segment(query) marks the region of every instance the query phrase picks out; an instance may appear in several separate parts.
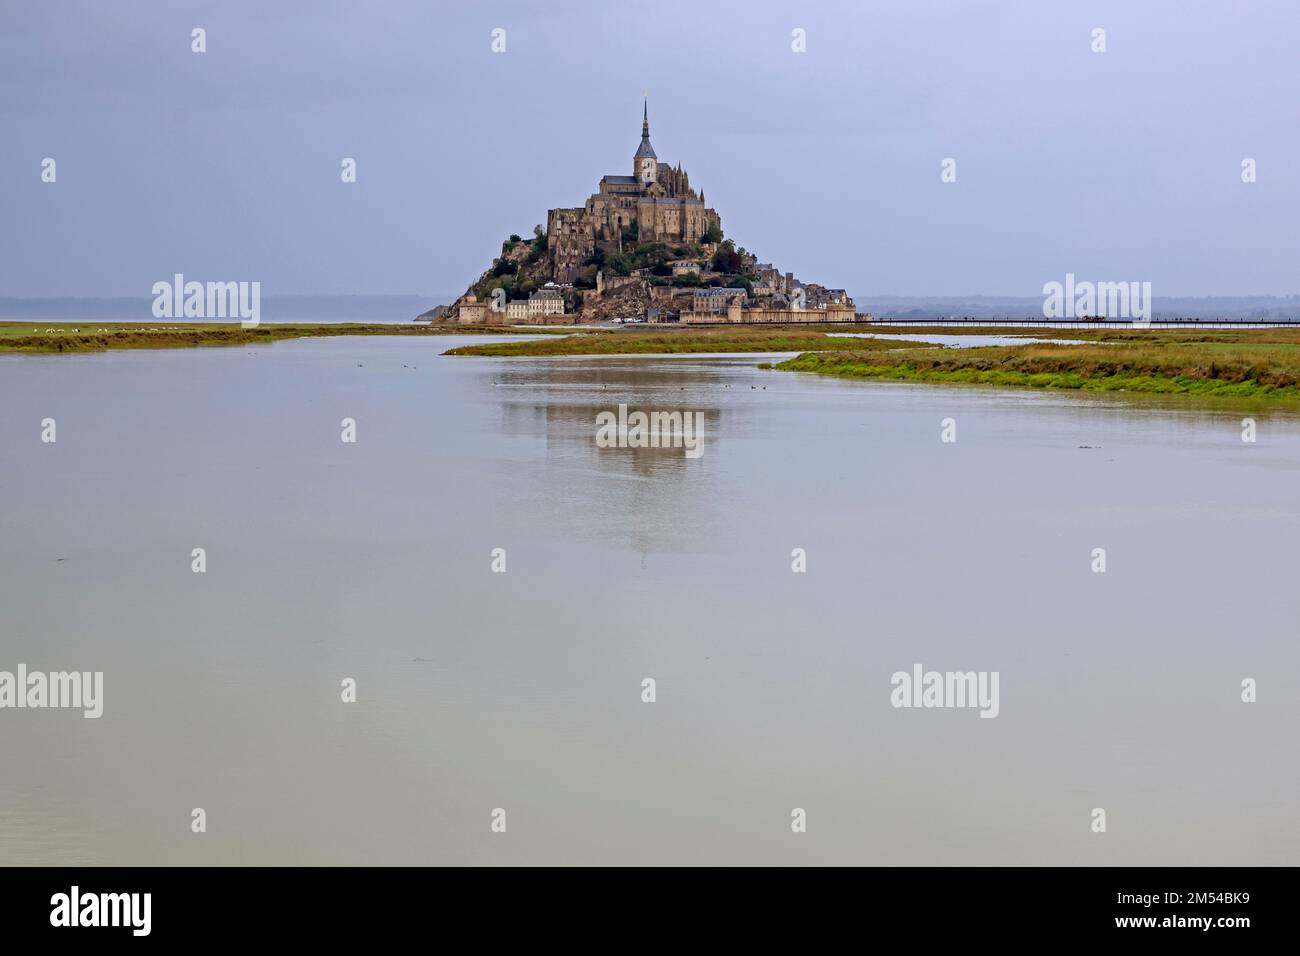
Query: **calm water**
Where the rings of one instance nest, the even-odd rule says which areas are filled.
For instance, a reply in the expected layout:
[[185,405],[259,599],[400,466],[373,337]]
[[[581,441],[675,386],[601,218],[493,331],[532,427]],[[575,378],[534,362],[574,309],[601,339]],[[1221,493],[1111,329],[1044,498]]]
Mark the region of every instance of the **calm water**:
[[[1300,864],[1299,649],[1300,419],[1258,411],[1259,442],[1241,442],[1241,411],[1034,392],[851,382],[756,369],[757,356],[489,360],[438,356],[461,339],[362,338],[288,342],[256,348],[0,358],[0,587],[0,668],[103,670],[104,717],[85,721],[79,711],[0,710],[0,863],[439,863]],[[704,454],[597,448],[594,416],[623,402],[634,408],[705,412]],[[892,708],[890,675],[920,662],[928,669],[999,671],[1001,714]],[[1090,832],[1091,808],[1107,809],[1108,833]],[[1107,548],[1108,572],[1090,572],[1092,548]],[[507,574],[490,573],[492,549],[507,549]],[[357,443],[340,442],[341,418],[357,420]],[[208,832],[189,832],[193,807],[206,809]],[[38,440],[45,417],[57,419],[57,444]],[[808,811],[807,833],[790,832],[793,807]],[[941,419],[956,419],[958,442],[940,442]],[[1258,680],[1258,703],[1239,701],[1246,677]],[[207,573],[190,572],[194,547],[207,549]],[[795,547],[807,549],[807,574],[790,572]],[[657,680],[657,703],[640,702],[644,677]],[[355,678],[358,702],[341,702],[340,681]],[[507,810],[507,833],[490,832],[496,807]]]

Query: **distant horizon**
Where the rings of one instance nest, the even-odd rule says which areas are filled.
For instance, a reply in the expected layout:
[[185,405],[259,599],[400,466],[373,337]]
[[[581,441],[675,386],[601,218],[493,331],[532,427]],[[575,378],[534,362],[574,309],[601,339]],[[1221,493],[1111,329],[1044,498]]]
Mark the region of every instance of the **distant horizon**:
[[[262,295],[262,319],[267,322],[323,321],[408,322],[437,306],[451,305],[461,293],[424,294],[414,293],[287,293]],[[962,316],[973,318],[1043,318],[1043,295],[1007,296],[986,294],[966,295],[852,295],[858,311],[882,317],[923,318]],[[159,321],[152,316],[152,296],[0,296],[0,321]],[[1300,293],[1286,295],[1194,296],[1152,296],[1153,315],[1209,321],[1217,319],[1252,319],[1300,322]],[[169,321],[206,321],[201,319],[178,319]]]
[[[376,299],[443,299],[452,300],[461,296],[464,292],[450,293],[395,292],[352,292],[336,293],[314,292],[265,293],[264,300],[303,299],[315,298],[325,299],[371,298]],[[1003,300],[1025,299],[1042,300],[1043,294],[996,293],[936,294],[870,293],[863,295],[849,292],[854,298],[916,300],[982,300],[986,299]],[[97,301],[150,301],[153,297],[149,294],[135,295],[39,295],[17,296],[0,294],[0,302]],[[1200,301],[1226,299],[1274,299],[1283,300],[1300,299],[1300,292],[1285,293],[1229,293],[1208,295],[1154,294],[1156,300],[1181,300]]]
[[[312,292],[263,293],[262,299],[269,302],[314,299],[335,301],[353,299],[388,300],[417,300],[449,305],[465,293],[376,292],[319,293]],[[859,305],[864,301],[893,300],[906,301],[1042,301],[1043,294],[988,293],[940,294],[855,293],[850,289],[849,294]],[[93,302],[152,302],[152,295],[58,295],[14,296],[0,294],[0,311],[12,303]],[[1247,293],[1204,295],[1153,294],[1154,301],[1205,302],[1228,300],[1273,300],[1287,302],[1300,299],[1300,292],[1282,294]]]

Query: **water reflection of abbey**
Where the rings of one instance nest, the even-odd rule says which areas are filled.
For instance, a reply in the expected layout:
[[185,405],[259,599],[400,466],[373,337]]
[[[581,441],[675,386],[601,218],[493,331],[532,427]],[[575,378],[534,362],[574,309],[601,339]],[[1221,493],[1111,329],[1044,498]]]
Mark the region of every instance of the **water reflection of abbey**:
[[598,447],[596,442],[597,418],[602,412],[616,412],[619,402],[628,404],[629,409],[702,412],[704,417],[703,457],[708,455],[709,436],[716,434],[721,415],[719,407],[700,407],[700,403],[682,404],[675,409],[656,399],[654,404],[638,404],[635,396],[629,396],[626,390],[612,391],[609,399],[576,395],[570,400],[533,403],[525,396],[509,397],[502,405],[503,419],[509,433],[521,435],[544,434],[549,451],[559,455],[585,455],[605,470],[644,477],[686,477],[695,461],[687,458],[682,447]]
[[[733,371],[691,360],[649,363],[644,360],[586,359],[577,362],[560,360],[502,365],[491,372],[503,432],[511,438],[545,442],[544,454],[526,453],[516,470],[526,507],[543,509],[576,537],[593,537],[643,555],[705,551],[714,546],[725,511],[719,501],[735,492],[726,488],[715,442],[723,421],[726,389],[737,383]],[[683,448],[602,448],[597,445],[598,414],[616,412],[620,402],[639,410],[703,412],[702,457],[686,458]],[[736,407],[726,407],[726,416],[737,414]]]

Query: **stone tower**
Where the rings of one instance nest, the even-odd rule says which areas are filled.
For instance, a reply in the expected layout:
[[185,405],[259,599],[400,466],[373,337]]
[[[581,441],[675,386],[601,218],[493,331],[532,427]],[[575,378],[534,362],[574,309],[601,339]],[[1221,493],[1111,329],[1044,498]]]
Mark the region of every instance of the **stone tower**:
[[633,175],[640,184],[644,187],[654,184],[657,180],[658,170],[657,157],[650,143],[648,119],[648,100],[643,106],[643,125],[641,142],[634,156],[633,165]]

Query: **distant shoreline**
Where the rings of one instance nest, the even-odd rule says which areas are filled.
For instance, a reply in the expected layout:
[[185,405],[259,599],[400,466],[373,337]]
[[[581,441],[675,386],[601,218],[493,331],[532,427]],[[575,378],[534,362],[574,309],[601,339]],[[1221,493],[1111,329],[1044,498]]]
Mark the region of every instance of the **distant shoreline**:
[[[394,295],[288,295],[267,293],[262,295],[260,317],[264,322],[357,323],[406,323],[440,302],[451,301],[447,296],[406,294]],[[154,296],[115,296],[81,297],[70,296],[28,297],[0,295],[0,323],[17,322],[76,324],[131,322],[158,323],[153,313]],[[177,319],[187,322],[204,321],[201,317],[177,315]]]
[[[266,322],[405,324],[439,305],[456,301],[457,294],[347,294],[334,295],[268,294],[262,295],[261,316]],[[911,296],[853,293],[858,312],[874,314],[876,320],[894,323],[975,320],[990,324],[1044,322],[1042,296],[967,295],[939,296]],[[0,322],[58,323],[153,322],[151,296],[22,296],[0,295]],[[1214,322],[1300,322],[1300,295],[1239,295],[1185,296],[1156,294],[1152,300],[1152,318],[1157,321]]]
[[187,322],[22,322],[0,321],[0,353],[72,353],[127,349],[155,349],[263,344],[299,338],[346,336],[441,336],[457,334],[556,334],[548,329],[504,329],[500,327],[432,326],[427,323],[349,323],[345,322],[265,323],[246,330],[236,323]]

